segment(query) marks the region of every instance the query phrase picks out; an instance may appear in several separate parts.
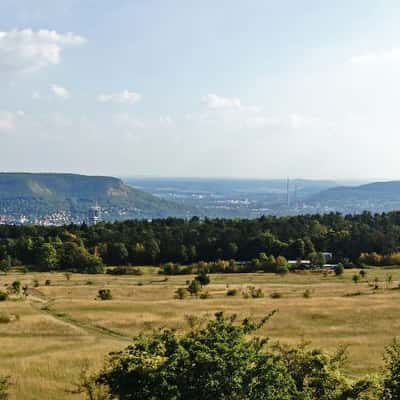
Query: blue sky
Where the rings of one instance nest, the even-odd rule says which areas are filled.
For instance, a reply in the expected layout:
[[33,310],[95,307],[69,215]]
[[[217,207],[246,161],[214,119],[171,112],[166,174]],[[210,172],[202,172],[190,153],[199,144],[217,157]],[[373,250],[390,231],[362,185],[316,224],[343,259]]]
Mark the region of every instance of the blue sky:
[[0,148],[0,171],[61,171],[112,175],[273,177],[392,179],[398,178],[397,151],[400,144],[398,109],[400,102],[400,6],[397,1],[339,0],[335,1],[201,0],[116,0],[112,1],[72,0],[1,0],[0,5]]

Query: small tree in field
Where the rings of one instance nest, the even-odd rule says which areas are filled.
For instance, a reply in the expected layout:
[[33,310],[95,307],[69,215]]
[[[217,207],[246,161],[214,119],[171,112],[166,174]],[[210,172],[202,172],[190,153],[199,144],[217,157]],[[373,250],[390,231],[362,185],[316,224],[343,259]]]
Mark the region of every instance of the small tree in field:
[[20,294],[21,290],[21,282],[19,281],[14,281],[11,286],[12,289],[15,294]]
[[360,278],[361,277],[357,274],[356,274],[354,275],[353,275],[352,279],[355,284],[357,284],[359,282]]
[[362,271],[361,269],[359,273],[361,277],[363,279],[366,277],[367,273],[363,268]]
[[98,297],[102,300],[111,300],[112,298],[111,290],[109,289],[100,289],[98,292]]
[[200,284],[201,286],[205,286],[209,284],[210,282],[210,278],[208,274],[204,271],[200,271],[196,277],[195,278]]
[[200,283],[198,280],[194,279],[195,280],[191,281],[187,289],[191,296],[193,296],[193,295],[197,297],[200,292],[202,288]]
[[386,278],[387,287],[390,288],[392,284],[393,280],[393,276],[391,275],[387,275]]
[[343,264],[339,263],[341,264],[336,265],[334,268],[334,272],[336,276],[340,276],[343,275],[344,271],[344,267]]

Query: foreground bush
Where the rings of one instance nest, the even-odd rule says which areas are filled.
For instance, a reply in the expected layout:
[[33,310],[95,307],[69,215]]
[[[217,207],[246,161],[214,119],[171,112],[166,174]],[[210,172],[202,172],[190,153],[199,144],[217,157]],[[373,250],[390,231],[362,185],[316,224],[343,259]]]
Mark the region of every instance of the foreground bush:
[[391,400],[400,399],[400,342],[397,338],[387,349],[385,356],[386,370],[383,383],[384,388],[382,400]]
[[378,384],[372,380],[366,379],[351,383],[346,379],[341,370],[345,357],[341,350],[332,356],[320,350],[310,350],[304,345],[292,348],[279,346],[270,349],[266,340],[254,337],[253,333],[267,321],[268,317],[258,323],[247,320],[237,323],[234,316],[228,318],[222,313],[217,313],[214,318],[204,327],[193,328],[187,335],[179,336],[175,331],[165,330],[149,336],[142,335],[135,338],[133,344],[123,351],[111,354],[107,365],[97,378],[96,383],[104,385],[109,399],[132,400],[336,400],[381,400]]
[[0,400],[6,400],[9,398],[8,393],[9,383],[8,378],[2,377],[0,375]]

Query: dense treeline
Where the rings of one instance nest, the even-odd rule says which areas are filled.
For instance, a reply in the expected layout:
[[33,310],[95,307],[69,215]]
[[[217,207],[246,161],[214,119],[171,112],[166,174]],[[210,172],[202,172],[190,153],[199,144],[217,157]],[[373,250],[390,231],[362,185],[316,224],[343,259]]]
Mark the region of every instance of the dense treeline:
[[25,225],[21,226],[0,225],[0,264],[4,270],[13,265],[35,265],[47,269],[67,269],[94,272],[101,270],[102,264],[113,265],[155,265],[167,262],[184,264],[206,261],[228,260],[249,261],[263,253],[268,256],[282,256],[288,259],[298,259],[314,257],[320,252],[333,252],[335,262],[346,260],[358,262],[362,253],[374,253],[385,256],[392,255],[400,250],[400,212],[373,214],[366,212],[360,215],[346,215],[334,214],[285,217],[263,217],[251,220],[211,219],[202,220],[195,218],[188,220],[170,218],[150,221],[138,220],[110,223],[101,223],[95,226],[73,225],[58,227],[49,227]]

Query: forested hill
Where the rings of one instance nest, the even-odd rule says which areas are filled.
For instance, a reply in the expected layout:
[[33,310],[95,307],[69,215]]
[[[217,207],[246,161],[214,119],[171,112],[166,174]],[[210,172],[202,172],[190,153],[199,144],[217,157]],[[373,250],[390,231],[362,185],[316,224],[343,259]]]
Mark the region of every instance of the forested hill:
[[373,202],[382,201],[400,201],[400,181],[392,181],[388,182],[377,182],[354,187],[345,186],[341,186],[327,189],[313,196],[311,199],[315,201],[369,201]]
[[72,174],[38,173],[0,173],[0,214],[36,216],[47,215],[55,212],[64,211],[71,213],[75,216],[85,215],[89,207],[95,205],[96,201],[104,209],[105,219],[146,217],[185,216],[185,209],[169,201],[162,200],[141,190],[135,189],[125,184],[119,179],[111,177],[95,176],[88,176]]

